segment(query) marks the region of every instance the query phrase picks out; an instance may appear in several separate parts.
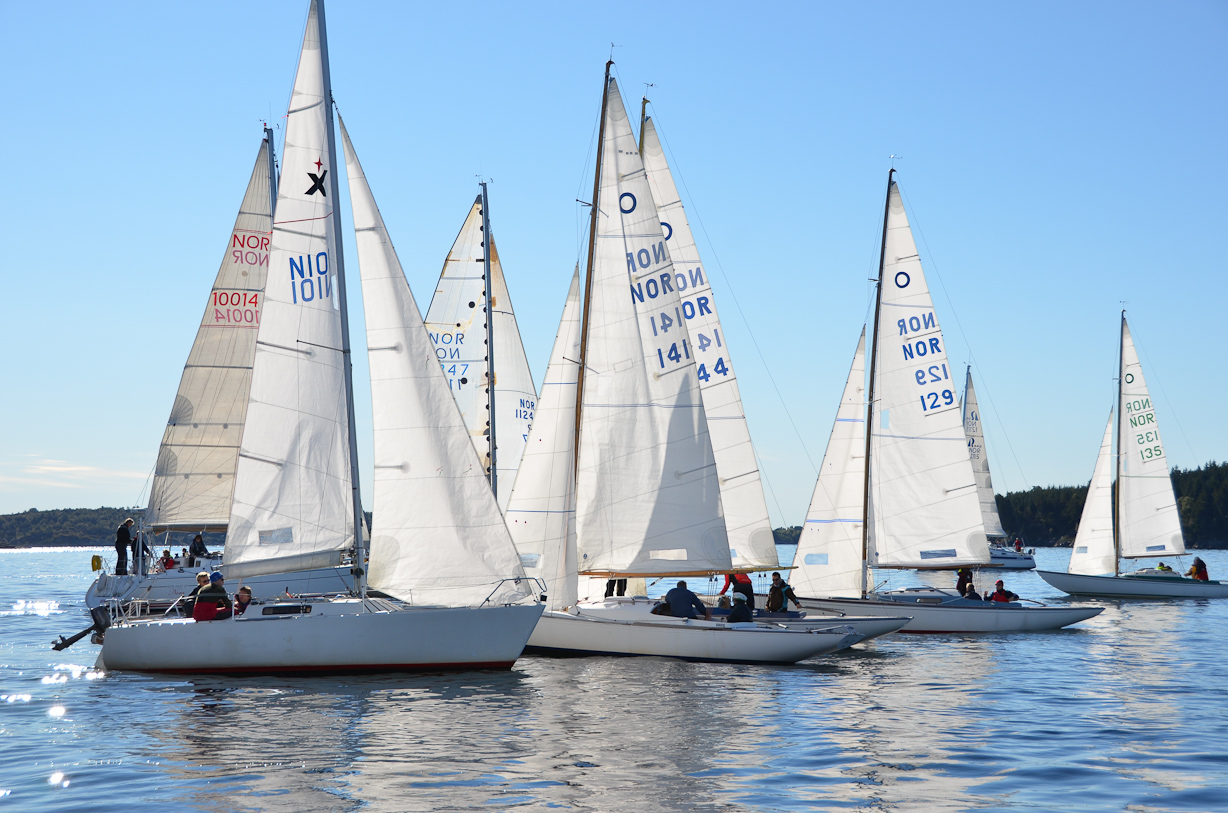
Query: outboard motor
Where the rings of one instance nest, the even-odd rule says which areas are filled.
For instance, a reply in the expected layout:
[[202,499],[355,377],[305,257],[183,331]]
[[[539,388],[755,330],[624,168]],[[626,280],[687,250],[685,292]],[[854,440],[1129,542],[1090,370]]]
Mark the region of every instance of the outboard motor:
[[68,638],[62,636],[52,644],[53,651],[61,651],[69,647],[87,635],[93,632],[97,633],[99,640],[111,624],[111,618],[108,609],[104,607],[94,607],[89,610],[94,624]]

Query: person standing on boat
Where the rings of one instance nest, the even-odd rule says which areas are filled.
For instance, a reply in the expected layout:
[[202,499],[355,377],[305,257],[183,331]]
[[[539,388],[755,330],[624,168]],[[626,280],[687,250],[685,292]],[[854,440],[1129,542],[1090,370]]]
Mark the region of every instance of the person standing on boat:
[[670,613],[673,617],[694,619],[701,616],[706,619],[710,618],[710,611],[695,594],[688,589],[686,581],[679,581],[675,587],[666,593],[665,600],[670,608]]
[[731,611],[727,619],[727,623],[744,623],[753,622],[753,616],[752,611],[748,604],[746,596],[740,592],[734,592],[732,596],[733,606]]
[[1209,581],[1209,575],[1206,565],[1200,557],[1195,557],[1191,566],[1185,575],[1191,577],[1196,580],[1205,581]]
[[967,591],[972,586],[973,574],[971,568],[964,567],[957,570],[957,590],[961,596],[965,596]]
[[997,602],[1013,602],[1018,600],[1019,596],[1013,592],[1009,591],[1005,589],[1003,580],[999,579],[996,583],[996,590],[989,596],[989,600]]
[[753,584],[751,578],[746,573],[729,573],[725,575],[725,583],[718,595],[724,595],[728,589],[732,586],[734,595],[741,594],[746,600],[748,609],[753,612],[755,608],[755,603],[753,589]]
[[115,575],[128,575],[128,550],[130,546],[134,549],[133,556],[135,565],[135,542],[131,534],[131,528],[134,524],[133,518],[128,518],[118,526],[116,534],[115,547],[117,555],[117,561]]
[[769,590],[765,610],[769,612],[788,612],[788,601],[792,600],[800,612],[801,605],[790,585],[784,581],[778,572],[773,572],[772,577],[772,584]]
[[203,535],[198,532],[193,539],[188,552],[189,557],[188,567],[194,567],[197,558],[204,558],[208,556],[208,551],[203,539]]

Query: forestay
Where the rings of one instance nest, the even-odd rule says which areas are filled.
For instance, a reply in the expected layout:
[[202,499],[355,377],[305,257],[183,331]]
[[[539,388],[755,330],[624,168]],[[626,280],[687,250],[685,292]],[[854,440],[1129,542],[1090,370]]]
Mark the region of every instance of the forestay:
[[322,56],[317,5],[312,2],[286,123],[286,142],[271,245],[271,257],[253,367],[248,413],[239,458],[225,558],[228,564],[354,547],[354,520],[341,315],[336,277],[341,258],[332,218],[335,191],[332,161],[335,154]]
[[578,267],[573,276],[538,402],[537,410],[505,514],[506,521],[527,574],[545,580],[551,609],[555,610],[574,605],[577,600],[574,487],[575,410],[581,323]]
[[224,530],[229,520],[239,451],[247,409],[252,369],[269,260],[275,182],[271,133],[263,141],[190,353],[187,360],[159,451],[147,510],[142,520],[147,530]]
[[[863,327],[845,386],[795,555],[792,581],[799,594],[807,597],[860,596],[866,591],[862,556],[865,460],[865,331]],[[867,552],[867,563],[873,565],[873,552]]]
[[632,130],[615,81],[609,79],[603,136],[594,248],[579,437],[577,489],[577,540],[581,572],[639,575],[725,571],[732,568],[715,465],[696,374],[696,352],[683,317],[680,292]]
[[[712,290],[652,119],[644,119],[642,136],[644,165],[674,271],[674,283],[681,297],[681,312],[686,321],[696,361],[696,370],[719,480],[721,498],[734,568],[775,568],[779,564],[760,475],[725,334],[721,326]],[[663,311],[662,322],[672,317]]]
[[881,566],[916,568],[989,563],[990,557],[955,387],[945,345],[897,185],[890,182],[884,239],[873,407],[870,470],[870,532]]
[[1078,527],[1067,572],[1085,575],[1117,574],[1117,559],[1113,533],[1112,485],[1113,469],[1112,440],[1113,414],[1111,410],[1108,420]]
[[996,504],[979,410],[969,366],[966,374],[965,395],[963,406],[963,420],[969,455],[972,465],[977,487],[982,519],[987,537],[994,538],[1004,538],[1006,533],[1001,523]]
[[1122,321],[1118,450],[1120,463],[1118,471],[1119,505],[1118,525],[1120,552],[1123,557],[1132,558],[1182,554],[1185,550],[1170,472],[1159,430],[1154,405],[1148,391],[1135,346],[1123,313]]
[[374,433],[374,505],[368,582],[371,587],[415,604],[479,606],[488,600],[498,605],[522,599],[530,592],[515,549],[448,384],[350,140],[341,123],[362,285],[370,371]]
[[[441,364],[484,468],[489,468],[489,401],[487,377],[487,323],[485,301],[483,220],[480,194],[473,204],[446,259],[425,322]],[[537,396],[494,240],[490,236],[493,316],[491,322],[494,343],[497,481],[500,507],[506,507],[534,415]]]

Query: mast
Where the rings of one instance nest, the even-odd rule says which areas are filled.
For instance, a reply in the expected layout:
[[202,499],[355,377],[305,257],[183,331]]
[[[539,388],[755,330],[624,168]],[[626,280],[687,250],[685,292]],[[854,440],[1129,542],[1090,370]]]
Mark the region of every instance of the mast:
[[359,593],[365,597],[367,584],[363,536],[364,520],[360,496],[352,370],[352,359],[342,245],[342,230],[337,173],[336,147],[333,118],[333,103],[323,0],[317,0],[326,123],[326,132],[329,166],[334,169],[329,185],[332,198],[332,218],[335,237],[338,299],[342,329],[341,333],[348,431],[350,475],[351,480],[355,542],[355,567],[359,574]]
[[607,110],[610,67],[614,64],[612,60],[608,60],[605,67],[601,112],[597,140],[596,163],[593,194],[590,216],[590,230],[581,329],[581,340],[576,395],[576,401],[573,462],[574,474],[578,478],[579,446],[579,439],[581,428],[581,411],[587,359],[587,350],[593,277],[593,265],[595,257],[595,246],[604,140],[604,128]]
[[270,212],[275,213],[278,191],[278,179],[275,154],[274,141],[274,132],[266,123],[264,130],[267,147],[267,160],[270,183],[270,193],[271,203]]
[[491,254],[493,250],[493,238],[491,234],[488,207],[487,184],[483,181],[481,185],[484,279],[484,289],[486,325],[488,420],[488,435],[490,466],[488,472],[488,478],[492,492],[497,497],[496,438],[495,379],[493,333],[494,301],[492,292],[493,284]]
[[646,95],[642,97],[641,112],[640,129],[638,143],[638,149],[641,155],[643,155],[644,141],[644,124],[646,120],[646,107],[650,100],[649,100]]
[[1113,554],[1114,576],[1118,576],[1120,572],[1119,562],[1120,556],[1120,504],[1122,487],[1121,478],[1121,468],[1122,452],[1121,448],[1122,400],[1122,389],[1124,374],[1124,337],[1126,320],[1124,308],[1121,313],[1122,321],[1122,327],[1119,333],[1119,371],[1117,382],[1115,441],[1117,452],[1115,460],[1116,472],[1116,485],[1114,493],[1113,516]]
[[865,429],[866,436],[863,499],[862,578],[862,598],[866,597],[868,590],[868,545],[872,423],[877,352],[878,326],[881,305],[883,272],[885,263],[885,250],[890,201],[890,191],[893,181],[894,168],[889,170],[886,199],[884,205],[883,234],[880,249],[879,276],[876,285],[876,298],[873,325],[873,334],[869,373],[869,386],[867,394],[867,409]]

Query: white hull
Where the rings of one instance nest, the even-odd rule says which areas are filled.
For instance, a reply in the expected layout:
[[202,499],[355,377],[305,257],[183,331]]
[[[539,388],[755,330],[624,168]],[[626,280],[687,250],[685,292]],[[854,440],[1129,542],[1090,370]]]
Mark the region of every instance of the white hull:
[[[196,573],[210,569],[207,563],[200,567],[189,569],[185,568],[143,576],[117,576],[102,572],[86,591],[85,602],[88,608],[97,607],[112,599],[125,603],[134,600],[147,601],[151,610],[164,609],[191,592],[196,587]],[[228,578],[226,584],[228,591],[234,593],[242,584],[251,587],[255,601],[271,600],[288,592],[292,595],[349,593],[357,589],[356,580],[349,565],[275,574],[267,574],[242,578],[233,582]]]
[[[757,622],[777,625],[796,630],[827,630],[837,627],[848,627],[861,636],[859,643],[898,631],[911,619],[906,616],[891,617],[818,615],[798,618],[756,618]],[[582,602],[576,607],[586,616],[629,621],[648,621],[661,620],[661,616],[652,615],[651,610],[658,602],[643,596],[633,597],[615,597],[599,600]]]
[[879,594],[878,598],[861,599],[855,598],[801,599],[803,608],[813,611],[859,615],[910,615],[913,619],[900,629],[900,633],[999,633],[1053,630],[1083,621],[1102,612],[1102,607],[1029,607],[1014,603],[984,602],[966,602],[957,595],[930,589],[899,591],[899,599],[883,598],[891,594]]
[[528,650],[542,654],[565,655],[606,655],[671,657],[694,661],[749,663],[792,663],[845,648],[860,640],[860,636],[846,627],[824,633],[748,624],[728,625],[724,623],[653,616],[654,621],[632,621],[548,611],[543,615],[529,640]]
[[990,545],[991,562],[989,567],[1011,570],[1025,570],[1034,569],[1036,565],[1034,556],[1028,552],[1018,552],[1013,549],[995,545]]
[[311,603],[312,613],[263,616],[262,611],[288,605],[253,605],[247,616],[220,621],[150,620],[125,623],[106,629],[99,664],[104,669],[150,672],[240,674],[339,673],[488,668],[509,668],[519,656],[542,612],[542,604],[484,608],[404,607],[385,602],[349,600]]
[[1166,577],[1144,576],[1094,576],[1048,571],[1036,571],[1040,576],[1053,587],[1073,595],[1081,595],[1130,598],[1228,598],[1228,584],[1214,581],[1203,582],[1175,575]]

